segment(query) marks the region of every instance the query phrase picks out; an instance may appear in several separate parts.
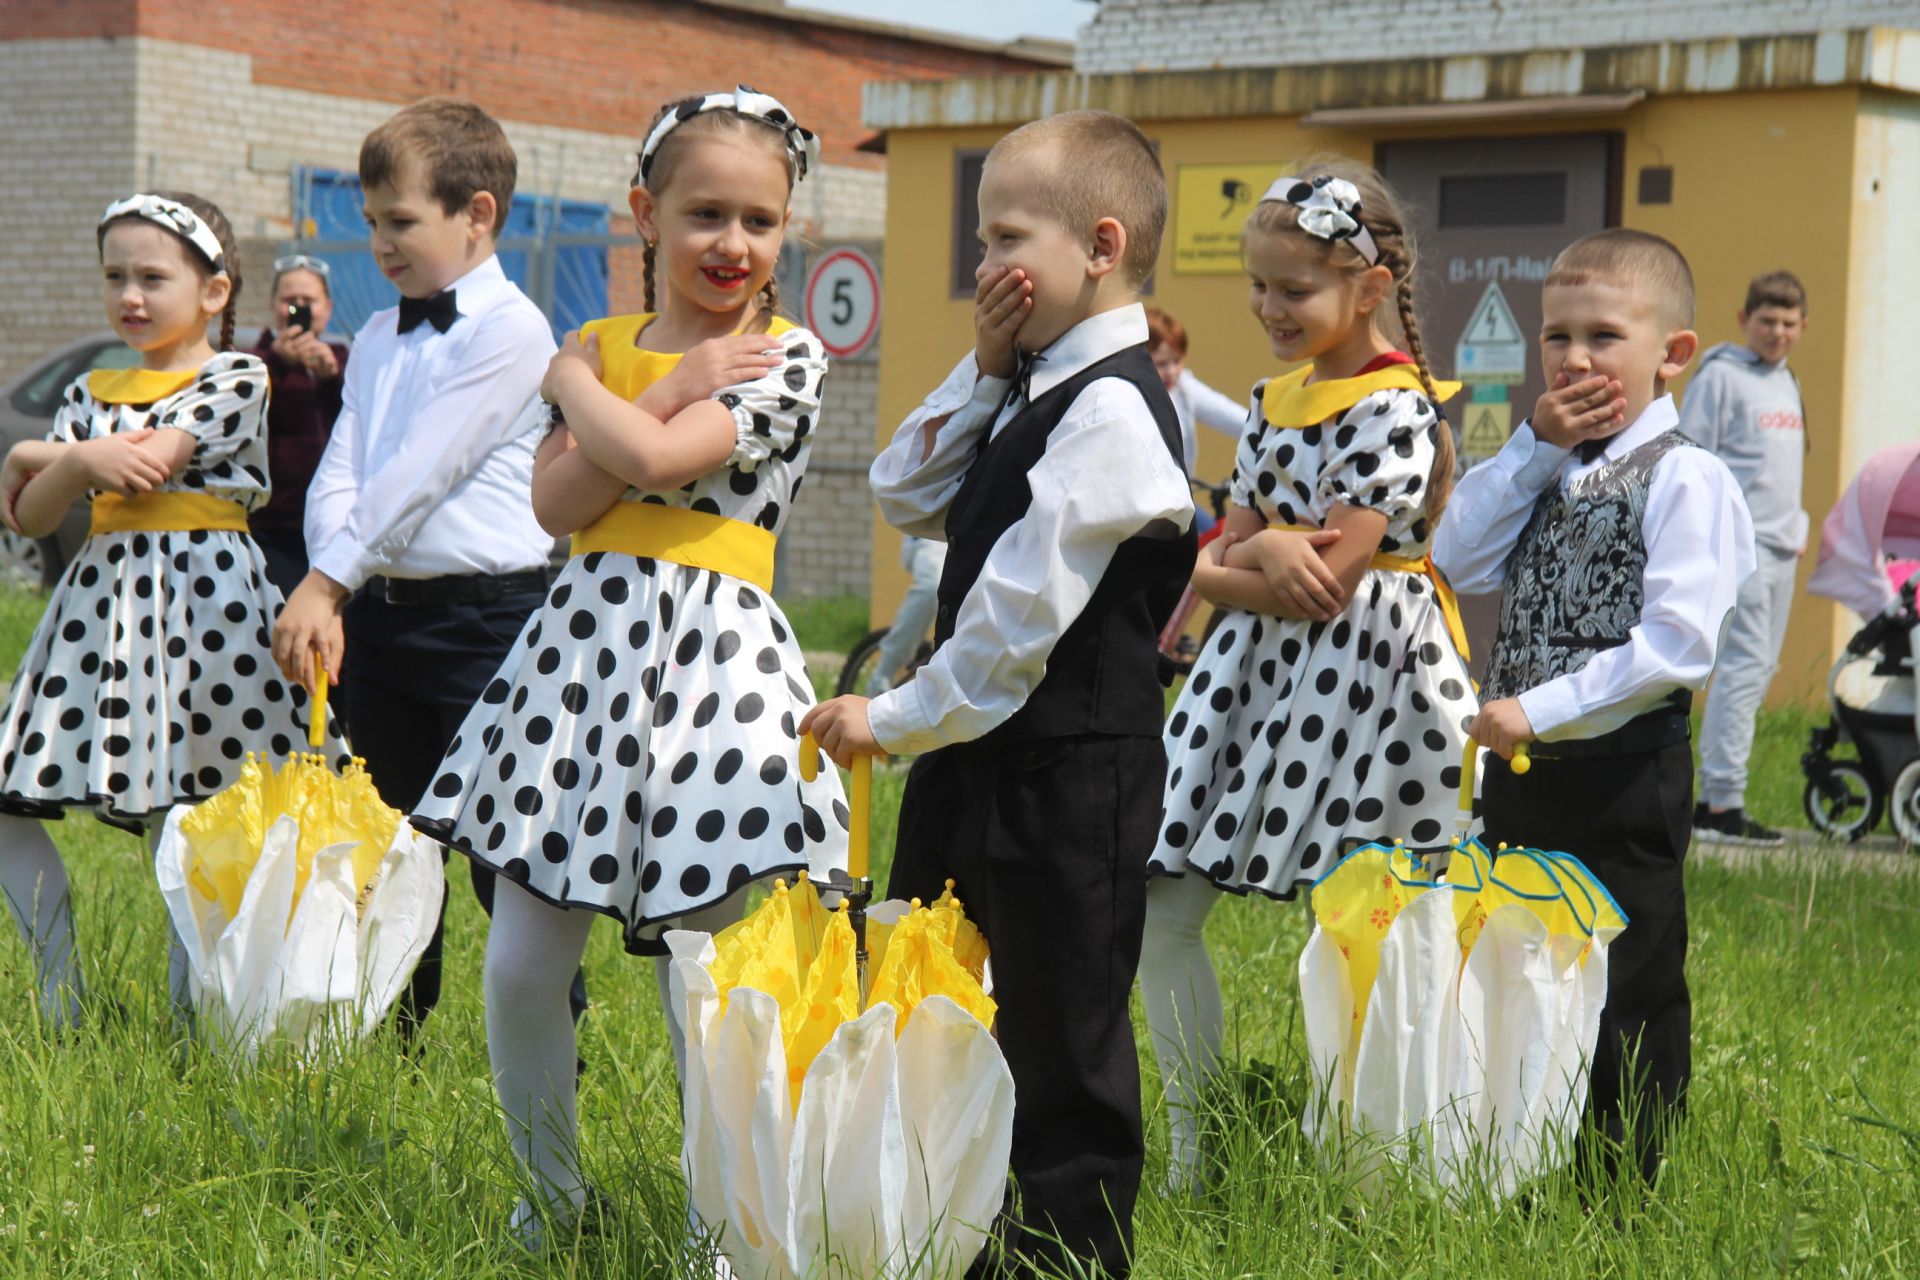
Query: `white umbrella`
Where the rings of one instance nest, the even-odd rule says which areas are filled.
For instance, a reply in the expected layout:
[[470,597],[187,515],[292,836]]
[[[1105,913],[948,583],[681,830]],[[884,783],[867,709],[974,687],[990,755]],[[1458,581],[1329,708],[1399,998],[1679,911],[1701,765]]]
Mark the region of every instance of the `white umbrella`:
[[[949,895],[931,907],[895,901],[873,907],[868,924],[872,1005],[862,1010],[854,931],[846,911],[825,912],[805,878],[791,890],[782,884],[754,915],[720,935],[669,931],[671,1004],[687,1038],[683,1162],[693,1208],[740,1280],[795,1280],[804,1276],[957,1278],[980,1252],[1004,1195],[1012,1132],[1013,1080],[990,1029],[994,1007],[979,983],[985,947]],[[865,848],[853,848],[849,856],[856,880],[865,876]]]

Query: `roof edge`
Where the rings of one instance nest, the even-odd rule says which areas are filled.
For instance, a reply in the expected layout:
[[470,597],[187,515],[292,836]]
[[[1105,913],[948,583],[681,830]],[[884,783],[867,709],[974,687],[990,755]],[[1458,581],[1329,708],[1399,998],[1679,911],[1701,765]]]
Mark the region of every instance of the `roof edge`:
[[783,21],[910,41],[981,54],[994,55],[1069,68],[1073,61],[1073,43],[1034,36],[1022,36],[1006,41],[986,40],[912,25],[790,7],[786,0],[698,0],[706,6]]
[[1503,53],[1247,68],[1095,75],[1059,72],[971,77],[940,81],[872,82],[864,87],[862,122],[874,130],[1011,126],[1066,110],[1098,107],[1145,120],[1300,115],[1316,111],[1552,98],[1597,97],[1635,93],[1656,96],[1867,85],[1920,95],[1920,31],[1881,27]]

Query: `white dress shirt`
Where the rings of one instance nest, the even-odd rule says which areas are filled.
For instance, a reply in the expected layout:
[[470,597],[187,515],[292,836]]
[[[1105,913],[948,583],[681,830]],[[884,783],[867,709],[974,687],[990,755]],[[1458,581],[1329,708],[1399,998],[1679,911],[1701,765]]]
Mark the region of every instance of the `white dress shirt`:
[[312,567],[355,590],[373,575],[416,579],[459,574],[516,572],[545,564],[552,541],[534,519],[531,501],[532,464],[546,421],[537,390],[556,347],[545,317],[490,257],[453,283],[459,317],[443,335],[428,322],[400,335],[397,307],[376,312],[358,332],[346,373],[342,409],[308,492],[305,532]]
[[1192,476],[1196,464],[1198,447],[1196,425],[1203,425],[1236,440],[1244,433],[1249,421],[1249,405],[1220,392],[1201,381],[1190,369],[1184,369],[1169,393],[1180,421],[1186,470]]
[[[1712,671],[1719,644],[1742,582],[1756,569],[1753,526],[1738,485],[1723,461],[1702,448],[1679,448],[1666,453],[1653,468],[1641,529],[1647,552],[1641,617],[1625,644],[1597,652],[1582,668],[1521,693],[1518,700],[1541,741],[1597,737],[1654,708],[1676,688],[1703,689]],[[1678,424],[1673,398],[1662,395],[1590,462],[1537,438],[1524,422],[1498,455],[1470,470],[1455,488],[1435,538],[1433,557],[1459,593],[1484,595],[1502,588],[1509,556],[1542,494],[1554,483],[1568,489],[1612,458],[1619,458]]]
[[[956,611],[953,635],[907,685],[877,697],[869,707],[870,725],[882,746],[895,753],[920,752],[981,737],[1014,714],[1043,679],[1050,652],[1086,606],[1121,543],[1162,521],[1170,535],[1185,530],[1193,518],[1193,502],[1183,469],[1164,443],[1143,396],[1130,382],[1104,377],[1086,386],[1069,406],[1028,475],[1032,503],[992,546],[978,577]],[[970,352],[922,406],[907,418],[872,466],[869,479],[885,519],[910,535],[945,541],[944,518],[980,447],[1026,407],[1008,379],[981,375]],[[1035,398],[1097,361],[1148,339],[1144,309],[1136,304],[1088,317],[1043,351],[1030,380]],[[923,426],[940,422],[931,454],[925,454]]]

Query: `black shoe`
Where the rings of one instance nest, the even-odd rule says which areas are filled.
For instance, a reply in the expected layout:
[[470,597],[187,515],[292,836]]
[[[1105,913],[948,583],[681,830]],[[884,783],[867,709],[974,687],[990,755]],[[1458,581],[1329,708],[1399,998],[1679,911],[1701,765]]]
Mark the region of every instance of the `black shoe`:
[[1705,844],[1747,847],[1777,848],[1785,844],[1783,832],[1766,827],[1752,819],[1741,806],[1715,813],[1706,803],[1698,803],[1692,817],[1692,834],[1695,841]]

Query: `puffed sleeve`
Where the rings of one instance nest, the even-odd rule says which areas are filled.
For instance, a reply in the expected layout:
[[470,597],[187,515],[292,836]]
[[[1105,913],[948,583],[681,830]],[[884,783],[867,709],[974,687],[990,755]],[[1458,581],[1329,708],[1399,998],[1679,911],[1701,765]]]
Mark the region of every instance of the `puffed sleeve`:
[[91,438],[95,405],[87,388],[88,375],[83,374],[65,389],[56,408],[46,439],[51,442],[66,444],[77,443]]
[[1343,505],[1368,509],[1385,516],[1391,524],[1416,512],[1426,501],[1426,488],[1435,456],[1440,421],[1432,403],[1421,392],[1395,389],[1376,392],[1345,411],[1331,428],[1331,440],[1317,484],[1318,496],[1326,506]]
[[726,465],[750,473],[775,452],[792,458],[817,421],[827,363],[819,338],[797,326],[777,336],[785,355],[782,363],[761,379],[724,390],[715,397],[728,407],[736,421],[736,446]]
[[165,404],[156,427],[185,430],[196,439],[195,451],[179,481],[183,488],[213,492],[238,499],[243,492],[264,494],[269,490],[264,451],[264,424],[270,389],[267,368],[257,357],[239,352],[219,355],[202,368],[200,380]]
[[1251,395],[1251,405],[1236,449],[1235,464],[1230,481],[1230,499],[1233,505],[1245,509],[1253,509],[1255,485],[1265,455],[1259,448],[1259,442],[1268,428],[1262,408],[1266,379],[1254,385]]

